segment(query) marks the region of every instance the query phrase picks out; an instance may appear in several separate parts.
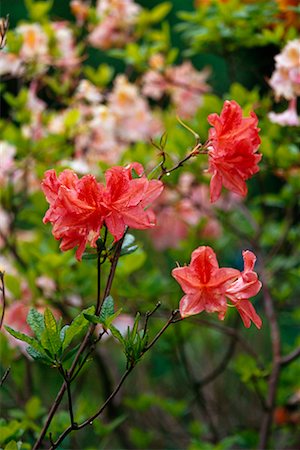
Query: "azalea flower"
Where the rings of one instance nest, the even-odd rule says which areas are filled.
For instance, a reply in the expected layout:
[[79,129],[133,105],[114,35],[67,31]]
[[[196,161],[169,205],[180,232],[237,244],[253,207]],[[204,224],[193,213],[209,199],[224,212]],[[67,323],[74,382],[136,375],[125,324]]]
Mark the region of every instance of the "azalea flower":
[[282,126],[299,126],[300,124],[300,119],[297,112],[297,101],[295,97],[294,99],[290,100],[289,105],[287,109],[281,113],[276,113],[272,111],[268,114],[268,118],[272,123],[276,123]]
[[[115,239],[115,241],[119,240],[123,235],[127,226],[137,229],[145,229],[154,227],[156,222],[154,212],[150,209],[144,209],[160,195],[163,189],[163,182],[156,180],[149,181],[145,175],[143,175],[144,170],[141,164],[133,163],[125,168],[120,166],[116,166],[106,171],[106,188],[103,195],[103,204],[107,211],[105,219],[105,223],[108,229]],[[132,169],[138,174],[139,178],[132,178]]]
[[[149,204],[159,196],[163,189],[162,181],[154,180],[149,181],[145,175],[143,167],[138,162],[125,167],[116,166],[106,171],[106,187],[102,184],[97,182],[93,175],[85,175],[80,180],[72,170],[65,170],[57,177],[54,170],[50,170],[45,173],[45,177],[42,183],[42,189],[50,206],[43,219],[44,223],[50,222],[53,226],[53,234],[56,239],[61,241],[60,250],[65,251],[78,246],[76,256],[79,261],[87,244],[95,247],[101,228],[104,223],[117,242],[122,237],[127,226],[137,229],[152,228],[155,224],[155,215],[151,209],[144,210]],[[133,168],[139,177],[133,178],[132,173]]]
[[250,117],[242,118],[242,108],[234,101],[225,101],[222,111],[220,116],[211,113],[208,117],[208,121],[214,128],[209,129],[209,167],[208,171],[213,174],[210,185],[210,192],[211,202],[215,202],[220,197],[222,185],[233,192],[242,196],[246,196],[247,192],[246,180],[259,171],[258,163],[261,159],[262,155],[256,153],[261,141],[258,134],[259,130],[257,126],[258,120],[254,112],[250,112]]
[[103,208],[101,204],[103,188],[92,175],[87,175],[79,179],[73,171],[69,170],[65,170],[57,177],[54,170],[50,170],[45,173],[45,177],[42,183],[42,189],[50,206],[43,219],[44,223],[50,222],[53,226],[53,234],[56,240],[61,240],[60,250],[65,251],[78,246],[76,253],[77,260],[80,260],[88,242],[92,247],[96,247],[96,243],[103,223]]
[[181,286],[185,294],[180,302],[180,313],[183,318],[193,315],[198,314],[203,311],[210,312],[218,312],[219,319],[224,320],[228,305],[226,300],[229,299],[238,310],[246,327],[250,326],[252,320],[257,327],[261,328],[261,320],[257,314],[248,299],[258,293],[262,285],[258,280],[257,275],[253,270],[256,257],[250,250],[243,253],[245,265],[245,270],[241,273],[239,270],[231,268],[220,268],[214,251],[209,246],[201,246],[192,253],[191,262],[189,266],[174,268],[171,274]]
[[256,256],[250,251],[244,251],[243,254],[244,266],[244,270],[237,279],[230,287],[226,289],[226,295],[237,309],[240,314],[244,324],[249,329],[252,320],[257,327],[257,328],[261,328],[262,322],[260,318],[257,314],[253,306],[248,299],[255,296],[260,291],[262,284],[258,279],[257,273],[253,271],[256,259]]

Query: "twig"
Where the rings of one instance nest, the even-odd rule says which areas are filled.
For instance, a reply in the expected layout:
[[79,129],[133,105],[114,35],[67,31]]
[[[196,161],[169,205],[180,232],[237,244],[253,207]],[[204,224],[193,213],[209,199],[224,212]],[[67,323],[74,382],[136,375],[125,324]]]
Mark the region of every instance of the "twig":
[[300,347],[299,347],[293,351],[289,354],[285,356],[282,357],[280,361],[280,364],[282,367],[287,365],[294,361],[295,360],[299,357],[300,357]]
[[143,338],[147,332],[147,327],[149,319],[157,310],[161,305],[161,302],[157,302],[157,303],[153,310],[152,311],[148,311],[146,314],[145,322],[143,332]]
[[2,311],[0,321],[0,330],[1,328],[3,323],[5,311],[6,305],[5,287],[4,280],[4,276],[5,272],[0,271],[0,281],[1,283],[0,290],[2,293]]
[[[171,315],[166,323],[163,327],[157,334],[153,339],[145,348],[143,353],[146,353],[156,342],[166,330],[172,323],[175,323],[175,319],[176,315],[178,315],[179,311],[178,309],[173,311],[172,311]],[[176,320],[177,321],[183,320],[184,319],[180,318]]]
[[2,377],[1,376],[0,386],[1,388],[7,378],[10,372],[11,368],[9,366],[5,371]]
[[[54,415],[58,408],[62,400],[64,394],[67,388],[67,383],[64,381],[49,411],[47,418],[39,436],[32,450],[37,450],[40,448]],[[117,264],[120,254],[125,234],[124,234],[123,238],[118,242],[116,248],[111,265],[110,271],[102,301],[99,300],[100,296],[100,289],[98,285],[97,289],[97,306],[100,305],[97,312],[99,313],[104,300],[109,294],[110,292]],[[78,362],[81,356],[89,344],[90,338],[96,326],[92,324],[86,334],[76,354],[71,366],[70,370],[68,372],[68,376],[71,380],[74,373]],[[99,273],[101,264],[100,263],[100,259],[98,257],[98,270],[97,279],[100,283],[100,277]]]
[[197,322],[214,329],[229,336],[235,337],[235,338],[248,354],[252,356],[257,362],[260,368],[264,369],[264,367],[261,361],[259,356],[238,331],[233,328],[226,326],[226,325],[215,322],[205,319],[197,319],[199,318],[193,320],[197,321]]
[[202,388],[213,381],[220,375],[223,373],[231,359],[234,354],[235,348],[237,341],[236,337],[234,336],[232,337],[231,338],[230,343],[227,350],[218,366],[214,369],[208,374],[201,379],[197,381],[195,381],[195,386],[198,388]]
[[0,21],[0,50],[1,50],[5,47],[6,43],[6,39],[7,33],[9,26],[9,15],[7,14],[5,18],[1,18]]
[[162,172],[161,173],[158,178],[158,180],[161,180],[165,175],[169,176],[169,174],[178,169],[178,168],[183,166],[185,162],[186,162],[193,157],[194,157],[200,154],[207,154],[207,151],[199,151],[201,144],[195,146],[191,152],[185,157],[176,164],[176,165],[169,169],[167,169],[163,166],[161,165]]
[[[136,364],[131,364],[124,373],[115,389],[114,390],[103,404],[98,411],[79,425],[75,424],[75,426],[70,425],[59,437],[55,443],[51,445],[50,450],[56,449],[61,442],[74,430],[80,430],[88,425],[92,425],[93,421],[97,418],[110,403],[114,398],[119,391],[121,387],[130,373],[134,368]],[[174,310],[166,323],[153,339],[149,345],[144,348],[143,355],[152,347],[167,329],[174,320],[177,314],[178,314],[178,310]]]
[[[267,409],[264,414],[260,430],[259,449],[266,449],[268,444],[273,418],[273,412],[275,405],[276,393],[279,380],[281,364],[281,343],[279,326],[277,320],[274,307],[273,302],[268,289],[268,281],[262,266],[261,270],[261,277],[263,285],[263,296],[265,307],[266,315],[269,321],[271,329],[271,341],[273,357],[273,364],[268,383],[268,388],[267,401],[266,403]],[[260,257],[261,266],[264,257]]]

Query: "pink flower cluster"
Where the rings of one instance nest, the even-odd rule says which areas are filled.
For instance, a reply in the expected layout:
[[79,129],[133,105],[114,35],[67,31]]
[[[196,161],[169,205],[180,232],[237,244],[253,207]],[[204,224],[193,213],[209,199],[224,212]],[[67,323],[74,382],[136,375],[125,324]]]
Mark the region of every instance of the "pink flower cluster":
[[99,89],[87,80],[81,80],[75,94],[75,102],[72,107],[64,109],[58,114],[53,115],[48,124],[48,132],[54,134],[64,134],[72,131],[67,126],[69,115],[75,117],[72,130],[75,148],[75,159],[84,160],[91,166],[103,161],[109,164],[114,164],[118,162],[123,152],[130,143],[148,140],[160,133],[162,128],[160,120],[153,115],[146,100],[141,96],[137,86],[132,83],[122,74],[116,77],[112,91],[104,98]]
[[[22,76],[26,71],[26,65],[34,66],[35,73],[43,73],[49,65],[55,66],[64,69],[69,69],[78,66],[79,62],[73,32],[66,21],[50,23],[49,30],[38,23],[26,23],[19,26],[14,30],[14,39],[21,39],[21,45],[18,53],[9,51],[9,41],[8,44],[8,51],[4,51],[0,52],[0,75]],[[49,34],[51,27],[53,32]]]
[[186,119],[191,118],[202,104],[202,97],[204,93],[209,91],[210,88],[206,81],[209,75],[209,70],[205,69],[201,71],[196,70],[189,61],[184,62],[181,66],[168,67],[163,71],[163,60],[159,66],[157,65],[157,57],[152,65],[157,66],[145,74],[143,78],[143,94],[158,101],[165,94],[169,95],[172,103],[174,104],[177,114],[181,117]]
[[[127,226],[137,229],[146,229],[155,226],[155,216],[152,210],[146,207],[160,195],[163,189],[163,183],[157,180],[148,180],[144,173],[143,167],[137,162],[125,167],[116,166],[106,171],[106,186],[97,182],[94,176],[87,175],[79,179],[75,173],[70,170],[65,170],[57,177],[54,170],[50,170],[45,173],[45,177],[42,183],[42,189],[50,206],[44,218],[44,223],[51,222],[53,226],[53,234],[56,239],[61,241],[60,249],[65,251],[78,246],[76,256],[79,261],[87,244],[95,247],[101,228],[105,224],[116,241],[122,237]],[[133,178],[132,173],[133,169],[139,177]]]
[[96,7],[97,15],[99,19],[99,23],[90,34],[88,39],[90,44],[96,48],[105,49],[122,46],[131,40],[132,28],[135,23],[141,7],[132,0],[98,0]]
[[256,258],[252,252],[247,250],[243,252],[244,266],[243,272],[232,268],[220,268],[215,254],[211,247],[201,246],[192,253],[190,266],[174,268],[171,274],[181,286],[185,294],[180,303],[180,313],[183,318],[205,311],[210,313],[214,312],[218,313],[219,319],[223,320],[228,307],[227,300],[237,309],[246,327],[250,327],[251,321],[255,324],[257,328],[261,328],[262,322],[249,299],[257,294],[261,288],[261,283],[254,269]]
[[294,39],[296,40],[289,41],[283,49],[275,58],[276,66],[269,83],[274,91],[276,100],[278,100],[282,97],[289,101],[289,106],[284,112],[280,113],[270,112],[268,116],[271,122],[279,124],[283,126],[300,126],[300,120],[297,111],[297,97],[300,96],[300,39]]

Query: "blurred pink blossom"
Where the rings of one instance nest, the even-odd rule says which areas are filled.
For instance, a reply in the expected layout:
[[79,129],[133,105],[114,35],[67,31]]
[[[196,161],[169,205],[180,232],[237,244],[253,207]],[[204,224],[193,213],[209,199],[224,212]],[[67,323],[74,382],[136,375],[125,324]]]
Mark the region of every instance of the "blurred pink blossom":
[[99,24],[94,29],[89,36],[89,40],[90,44],[97,48],[106,49],[114,47],[119,47],[131,40],[131,32],[137,16],[140,10],[140,6],[135,3],[131,0],[98,0],[96,7],[96,11],[100,20]]
[[290,100],[300,95],[300,39],[295,39],[288,42],[281,52],[275,56],[275,63],[276,61],[275,69],[269,82],[270,85],[274,91],[277,100],[281,97]]
[[12,145],[5,141],[0,141],[0,186],[3,186],[2,187],[7,183],[9,178],[12,174],[14,169],[15,169],[15,165],[14,158],[16,154],[16,147]]
[[210,87],[206,82],[209,75],[210,71],[206,68],[201,71],[197,71],[192,65],[189,60],[179,66],[167,67],[164,72],[161,68],[158,70],[151,70],[146,73],[143,78],[143,86],[142,90],[143,94],[158,101],[165,93],[169,95],[178,115],[184,118],[191,118],[202,104],[204,93],[209,91]]
[[39,23],[32,23],[30,24],[24,24],[17,27],[16,30],[17,34],[21,35],[23,40],[19,55],[23,60],[27,62],[33,60],[38,60],[39,63],[48,60],[48,55],[49,51],[48,44],[48,37]]
[[297,101],[295,97],[294,99],[290,100],[289,105],[287,109],[281,113],[276,113],[272,111],[272,112],[268,113],[268,117],[271,122],[274,123],[284,126],[299,126],[300,124],[300,120],[297,111]]

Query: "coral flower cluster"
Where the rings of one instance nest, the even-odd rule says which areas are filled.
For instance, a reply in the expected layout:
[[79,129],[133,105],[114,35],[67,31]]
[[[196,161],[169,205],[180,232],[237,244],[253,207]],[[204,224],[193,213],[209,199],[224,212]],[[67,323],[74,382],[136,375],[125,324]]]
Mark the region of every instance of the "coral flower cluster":
[[242,108],[234,101],[225,101],[222,111],[220,115],[212,114],[208,115],[208,122],[214,127],[209,130],[209,171],[212,175],[210,186],[210,191],[211,201],[214,202],[221,196],[222,185],[233,192],[244,197],[247,193],[247,187],[245,181],[259,171],[258,163],[260,162],[262,155],[257,153],[260,141],[257,115],[252,111],[249,117],[244,118],[242,114]]
[[[116,241],[122,237],[127,226],[137,229],[146,229],[155,226],[155,216],[152,210],[146,207],[160,195],[163,189],[162,181],[154,180],[149,181],[145,175],[143,167],[138,163],[133,163],[126,167],[116,166],[106,171],[106,186],[97,182],[93,175],[87,175],[79,179],[72,170],[64,170],[58,178],[54,170],[50,170],[45,173],[45,177],[42,183],[42,189],[50,206],[44,217],[44,223],[50,222],[53,226],[53,234],[56,239],[61,241],[60,249],[65,251],[78,246],[76,256],[79,261],[87,244],[96,247],[96,242],[99,236],[101,227],[105,224]],[[133,170],[138,177],[133,178]]]
[[219,319],[223,320],[228,307],[227,300],[231,302],[231,306],[236,307],[243,321],[244,325],[248,328],[252,322],[260,329],[262,322],[248,298],[255,296],[260,291],[261,283],[258,279],[257,273],[253,271],[256,258],[252,252],[247,250],[243,252],[244,266],[244,272],[231,268],[220,268],[214,251],[209,246],[201,246],[192,253],[190,266],[174,268],[171,274],[181,286],[185,294],[180,303],[180,313],[183,318],[205,311],[210,313],[214,312],[218,313]]

